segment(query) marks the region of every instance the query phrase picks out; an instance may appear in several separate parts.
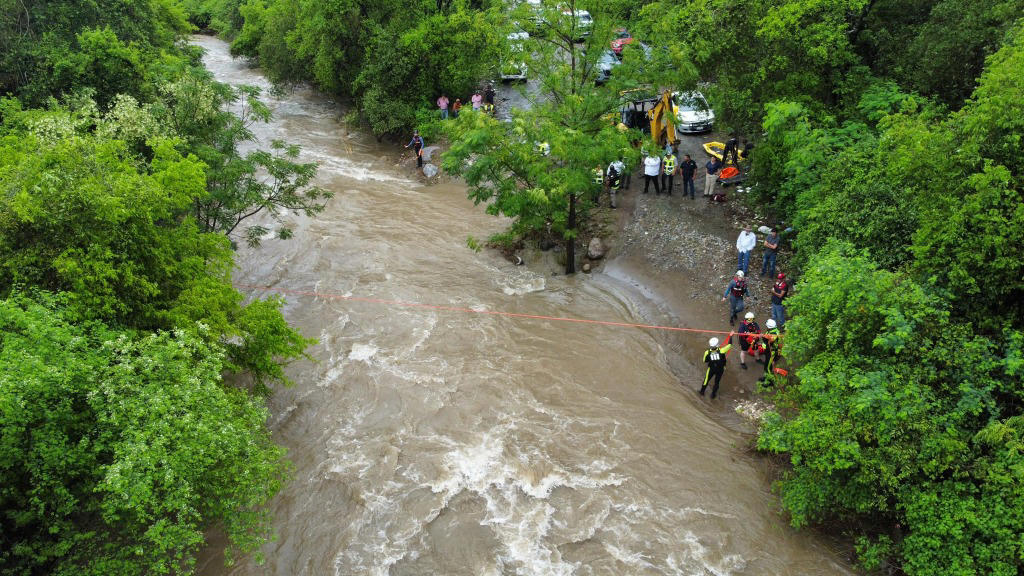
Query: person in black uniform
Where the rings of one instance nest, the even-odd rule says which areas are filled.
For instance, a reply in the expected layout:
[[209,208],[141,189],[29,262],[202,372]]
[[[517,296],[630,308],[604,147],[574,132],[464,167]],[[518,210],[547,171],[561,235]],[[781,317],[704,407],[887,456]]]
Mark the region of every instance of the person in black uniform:
[[764,335],[764,343],[765,347],[764,360],[764,373],[758,381],[763,383],[768,382],[768,377],[773,371],[779,354],[780,342],[779,343],[780,332],[774,319],[768,319],[765,325],[767,329]]
[[735,134],[726,141],[722,156],[722,160],[723,164],[729,164],[730,153],[732,156],[732,161],[733,165],[738,165],[739,142]]
[[703,396],[711,378],[714,378],[714,384],[712,388],[711,398],[713,399],[717,397],[721,379],[726,365],[726,355],[731,348],[731,343],[720,349],[718,337],[709,339],[709,349],[705,351],[703,360],[707,365],[707,369],[700,393]]

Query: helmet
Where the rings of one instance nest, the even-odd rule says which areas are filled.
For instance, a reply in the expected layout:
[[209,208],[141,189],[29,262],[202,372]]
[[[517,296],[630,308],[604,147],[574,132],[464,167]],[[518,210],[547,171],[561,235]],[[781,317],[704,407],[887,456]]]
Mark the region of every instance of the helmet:
[[755,317],[754,313],[752,312],[747,312],[744,317],[747,320],[753,320]]
[[785,274],[780,272],[777,276],[778,279],[783,279],[786,277]]
[[711,338],[708,342],[709,346],[713,348],[718,346],[719,342],[719,338]]
[[737,270],[735,276],[740,278],[744,277],[744,272],[741,270]]
[[770,329],[775,328],[777,324],[775,320],[773,319],[768,319],[766,322],[766,327]]

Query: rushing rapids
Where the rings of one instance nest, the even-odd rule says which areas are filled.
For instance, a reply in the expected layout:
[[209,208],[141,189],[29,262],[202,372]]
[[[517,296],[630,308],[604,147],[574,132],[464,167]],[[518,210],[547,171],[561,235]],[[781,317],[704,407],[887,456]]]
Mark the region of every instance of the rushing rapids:
[[[320,341],[310,351],[316,362],[296,364],[290,372],[297,384],[273,395],[271,428],[295,465],[294,477],[274,503],[276,540],[264,547],[265,565],[244,562],[225,569],[222,557],[211,551],[202,564],[203,574],[559,575],[566,574],[813,575],[850,574],[839,554],[815,534],[789,529],[756,458],[746,452],[747,439],[702,407],[690,386],[682,386],[670,367],[686,366],[679,353],[692,347],[636,329],[479,315],[320,297],[288,295],[285,314],[303,333]],[[459,184],[425,186],[383,158],[394,154],[367,135],[345,129],[334,104],[311,90],[297,89],[282,97],[267,96],[275,120],[253,128],[264,143],[278,137],[303,146],[303,159],[320,162],[319,184],[337,193],[323,213],[312,219],[294,218],[295,236],[288,240],[266,239],[259,249],[240,248],[235,279],[240,284],[457,307],[630,322],[666,321],[646,293],[624,278],[629,263],[612,263],[607,274],[551,276],[466,248],[466,236],[485,237],[504,225],[470,203]],[[208,68],[222,82],[270,87],[259,71],[231,58],[223,41],[197,36]]]

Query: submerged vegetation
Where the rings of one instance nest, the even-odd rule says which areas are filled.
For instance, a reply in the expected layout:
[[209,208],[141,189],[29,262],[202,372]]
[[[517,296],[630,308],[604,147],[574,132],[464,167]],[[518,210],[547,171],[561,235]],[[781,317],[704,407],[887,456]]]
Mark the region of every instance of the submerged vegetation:
[[[777,409],[764,419],[757,446],[790,459],[777,490],[794,525],[839,524],[852,533],[862,565],[917,575],[1019,574],[1024,568],[1024,257],[1024,19],[1023,0],[848,0],[826,3],[803,0],[678,0],[545,3],[540,14],[494,1],[126,0],[0,0],[0,241],[0,574],[133,574],[190,572],[206,529],[220,527],[238,553],[254,552],[269,535],[265,505],[287,476],[288,466],[266,431],[263,397],[310,343],[285,323],[276,300],[247,300],[231,286],[232,244],[265,238],[279,208],[316,215],[329,195],[311,184],[315,171],[284,141],[248,153],[252,124],[269,118],[256,90],[214,83],[182,36],[198,26],[231,39],[233,53],[255,58],[277,83],[305,81],[351,100],[374,134],[396,134],[415,126],[438,132],[432,101],[440,94],[466,94],[498,72],[508,33],[529,26],[528,68],[540,87],[533,111],[512,113],[510,123],[468,112],[443,127],[452,142],[444,167],[466,179],[473,199],[513,219],[513,237],[540,231],[558,235],[570,246],[591,201],[593,168],[632,154],[635,134],[614,127],[622,92],[663,88],[705,91],[722,126],[756,136],[751,171],[753,203],[796,228],[794,263],[799,269],[784,353],[797,368],[791,381],[773,392]],[[595,86],[596,63],[620,25],[651,46],[650,54],[629,50],[607,86]],[[595,19],[588,36],[579,34],[561,8],[588,9]]]

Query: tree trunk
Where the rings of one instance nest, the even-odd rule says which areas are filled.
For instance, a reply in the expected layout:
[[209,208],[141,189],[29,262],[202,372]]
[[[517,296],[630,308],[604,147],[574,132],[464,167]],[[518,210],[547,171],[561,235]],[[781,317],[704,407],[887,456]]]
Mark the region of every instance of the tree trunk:
[[566,239],[566,274],[575,274],[575,238],[576,216],[576,194],[569,194],[569,209],[567,225],[567,232],[570,233],[570,237]]

